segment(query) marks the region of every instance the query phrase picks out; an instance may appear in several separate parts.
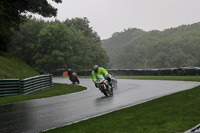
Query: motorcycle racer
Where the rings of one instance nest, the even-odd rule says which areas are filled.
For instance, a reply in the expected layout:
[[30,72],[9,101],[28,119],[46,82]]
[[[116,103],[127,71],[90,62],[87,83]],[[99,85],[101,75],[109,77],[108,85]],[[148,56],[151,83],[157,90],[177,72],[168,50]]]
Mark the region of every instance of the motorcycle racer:
[[68,73],[69,79],[71,77],[72,73],[76,73],[74,70],[68,69]]
[[[72,84],[75,84],[76,81],[79,85],[80,82],[77,77],[77,75],[75,71],[70,69],[68,69],[68,74],[70,81],[71,79]],[[74,76],[75,76],[75,77],[74,78]]]
[[109,75],[107,70],[102,67],[97,66],[99,65],[94,65],[93,67],[92,76],[92,80],[95,84],[96,88],[97,87],[97,83],[96,85],[95,81],[102,76],[107,80],[108,80],[109,83],[111,80],[110,76]]

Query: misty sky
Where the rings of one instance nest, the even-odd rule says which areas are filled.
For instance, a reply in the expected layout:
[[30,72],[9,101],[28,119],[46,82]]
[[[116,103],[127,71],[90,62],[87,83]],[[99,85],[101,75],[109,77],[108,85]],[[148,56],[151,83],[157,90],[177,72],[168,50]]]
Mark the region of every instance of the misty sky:
[[141,29],[145,31],[155,30],[163,30],[168,28],[175,27],[179,26],[183,24],[192,24],[200,21],[200,0],[61,0],[64,1],[60,4],[56,4],[50,0],[48,0],[54,7],[58,8],[58,14],[56,18],[61,21],[77,17],[87,17],[90,22],[90,27],[93,27],[93,30],[97,32],[101,39],[105,39],[110,38],[112,34],[116,32],[120,32],[128,28],[137,28]]

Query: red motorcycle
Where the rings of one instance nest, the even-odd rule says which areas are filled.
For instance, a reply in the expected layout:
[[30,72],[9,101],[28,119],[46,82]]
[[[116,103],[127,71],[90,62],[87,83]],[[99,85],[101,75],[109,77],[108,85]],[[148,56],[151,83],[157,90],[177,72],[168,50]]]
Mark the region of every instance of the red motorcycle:
[[78,75],[76,73],[72,73],[72,75],[70,77],[71,82],[74,84],[77,84],[75,83],[80,84],[80,82],[78,78]]

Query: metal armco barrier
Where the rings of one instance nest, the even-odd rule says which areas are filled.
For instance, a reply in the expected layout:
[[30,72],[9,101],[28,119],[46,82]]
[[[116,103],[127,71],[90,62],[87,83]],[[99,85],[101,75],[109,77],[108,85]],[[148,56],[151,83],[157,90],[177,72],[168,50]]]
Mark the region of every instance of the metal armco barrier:
[[52,86],[52,75],[50,74],[46,75],[42,75],[28,78],[24,79],[0,79],[0,96],[5,96],[21,94],[26,94],[34,92]]
[[[109,72],[117,76],[200,76],[200,67],[181,67],[179,68],[168,68],[152,69],[107,69],[108,71]],[[91,76],[91,70],[85,70],[87,71],[82,71],[78,72],[78,75],[81,76]]]
[[13,95],[19,94],[20,86],[20,84],[19,79],[0,79],[0,96],[4,96]]

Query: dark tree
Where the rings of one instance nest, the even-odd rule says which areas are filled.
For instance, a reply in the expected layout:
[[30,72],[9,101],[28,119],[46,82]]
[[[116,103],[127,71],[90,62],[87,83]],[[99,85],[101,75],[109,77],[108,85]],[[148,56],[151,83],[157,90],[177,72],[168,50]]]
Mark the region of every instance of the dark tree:
[[[45,17],[49,17],[56,16],[57,14],[57,9],[51,6],[47,1],[48,0],[1,0],[0,3],[0,50],[2,51],[6,51],[9,43],[11,40],[11,28],[18,29],[20,24],[26,21],[26,14],[27,12],[40,14],[41,15]],[[61,3],[63,1],[61,0],[51,0],[54,1],[57,3]]]

